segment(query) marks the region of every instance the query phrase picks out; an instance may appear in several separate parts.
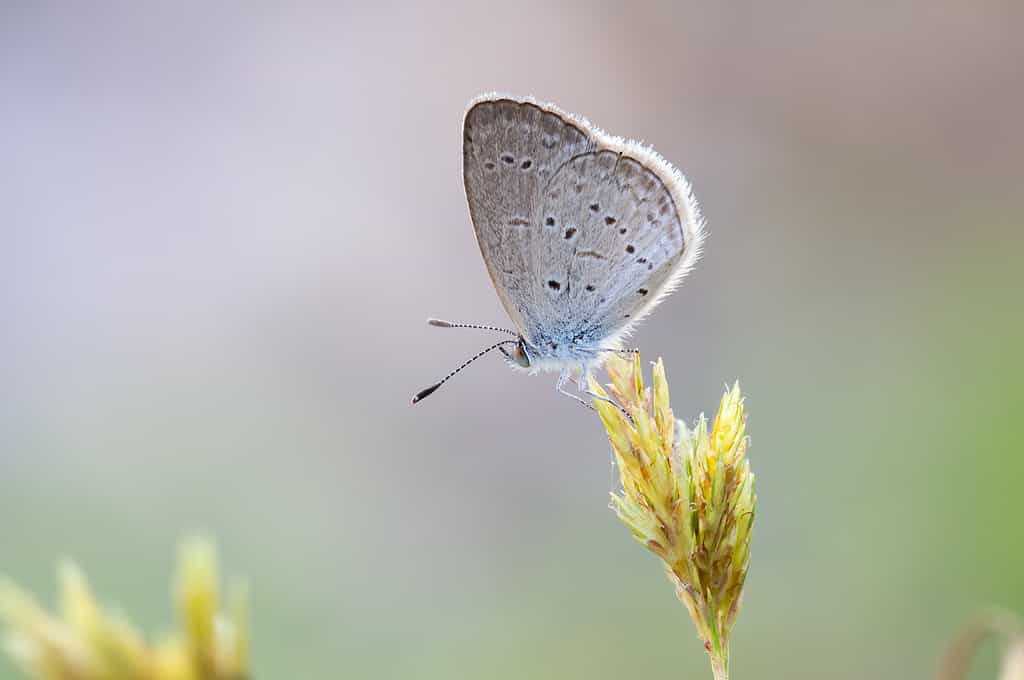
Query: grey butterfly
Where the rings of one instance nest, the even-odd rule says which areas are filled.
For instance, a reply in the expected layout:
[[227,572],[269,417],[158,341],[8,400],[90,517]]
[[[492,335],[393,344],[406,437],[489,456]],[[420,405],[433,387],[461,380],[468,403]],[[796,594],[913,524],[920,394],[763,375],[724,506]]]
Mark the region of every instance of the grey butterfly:
[[588,405],[584,399],[564,389],[576,371],[578,391],[594,398],[587,385],[588,375],[612,352],[623,351],[620,344],[638,322],[679,285],[700,256],[704,233],[700,209],[685,178],[654,150],[639,143],[608,135],[586,120],[534,99],[488,94],[472,100],[465,114],[463,128],[463,174],[466,196],[479,247],[494,287],[516,330],[430,319],[430,325],[449,328],[473,328],[504,332],[514,336],[486,348],[413,398],[413,404],[428,396],[466,366],[494,349],[500,349],[511,366],[532,372],[559,371],[556,390]]

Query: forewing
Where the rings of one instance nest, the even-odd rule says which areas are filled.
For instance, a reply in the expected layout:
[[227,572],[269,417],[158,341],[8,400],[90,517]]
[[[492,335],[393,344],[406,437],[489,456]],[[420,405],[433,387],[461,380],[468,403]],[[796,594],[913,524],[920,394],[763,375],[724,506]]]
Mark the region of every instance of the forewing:
[[490,276],[505,310],[527,339],[532,342],[544,326],[542,288],[537,285],[537,253],[549,250],[550,231],[537,222],[541,191],[568,160],[595,148],[587,131],[552,107],[530,102],[488,97],[471,104],[464,119],[463,170],[466,195],[479,246]]

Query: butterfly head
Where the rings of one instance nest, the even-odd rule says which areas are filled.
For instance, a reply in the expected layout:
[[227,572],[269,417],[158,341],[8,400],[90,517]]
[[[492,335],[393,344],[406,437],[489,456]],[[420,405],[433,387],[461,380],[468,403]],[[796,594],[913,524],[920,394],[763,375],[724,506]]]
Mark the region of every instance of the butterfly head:
[[525,340],[520,336],[513,349],[500,348],[510,366],[517,368],[530,369],[532,365],[529,352]]

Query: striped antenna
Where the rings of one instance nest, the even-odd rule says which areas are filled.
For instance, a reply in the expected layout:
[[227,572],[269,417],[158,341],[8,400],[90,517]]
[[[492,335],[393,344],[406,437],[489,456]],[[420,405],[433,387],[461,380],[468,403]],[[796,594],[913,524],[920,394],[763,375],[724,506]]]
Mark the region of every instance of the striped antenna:
[[427,323],[432,326],[442,328],[465,328],[503,332],[518,338],[518,333],[511,330],[503,328],[485,325],[474,324],[456,323],[433,318],[428,318]]
[[418,392],[412,399],[412,404],[415,404],[433,393],[445,383],[470,364],[484,355],[493,350],[508,344],[518,344],[518,340],[505,340],[494,344],[479,352],[448,374],[442,379],[436,383]]

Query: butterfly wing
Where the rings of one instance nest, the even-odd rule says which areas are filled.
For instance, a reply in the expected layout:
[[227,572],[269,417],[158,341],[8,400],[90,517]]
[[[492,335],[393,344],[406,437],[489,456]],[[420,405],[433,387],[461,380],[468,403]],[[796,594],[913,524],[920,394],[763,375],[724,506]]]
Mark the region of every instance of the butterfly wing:
[[482,254],[502,304],[529,343],[544,353],[557,354],[559,346],[590,347],[615,343],[681,281],[698,259],[703,235],[700,211],[684,178],[655,152],[639,144],[607,136],[584,120],[531,101],[485,98],[470,107],[464,125],[464,177],[468,201]]
[[493,284],[506,311],[521,333],[530,341],[544,324],[537,314],[538,291],[530,274],[534,267],[531,258],[536,250],[543,247],[548,235],[538,231],[534,219],[542,189],[566,161],[593,148],[593,144],[586,132],[567,118],[551,108],[531,102],[486,96],[473,101],[466,114],[463,127],[463,172],[466,195],[479,246]]
[[585,346],[613,345],[683,280],[698,259],[703,236],[702,219],[685,179],[654,152],[634,143],[610,139],[600,140],[597,150],[570,158],[543,191],[534,219],[548,235],[545,247],[535,246],[530,256],[538,275],[532,283],[535,295],[545,294],[557,311],[546,315],[559,320],[551,335]]

